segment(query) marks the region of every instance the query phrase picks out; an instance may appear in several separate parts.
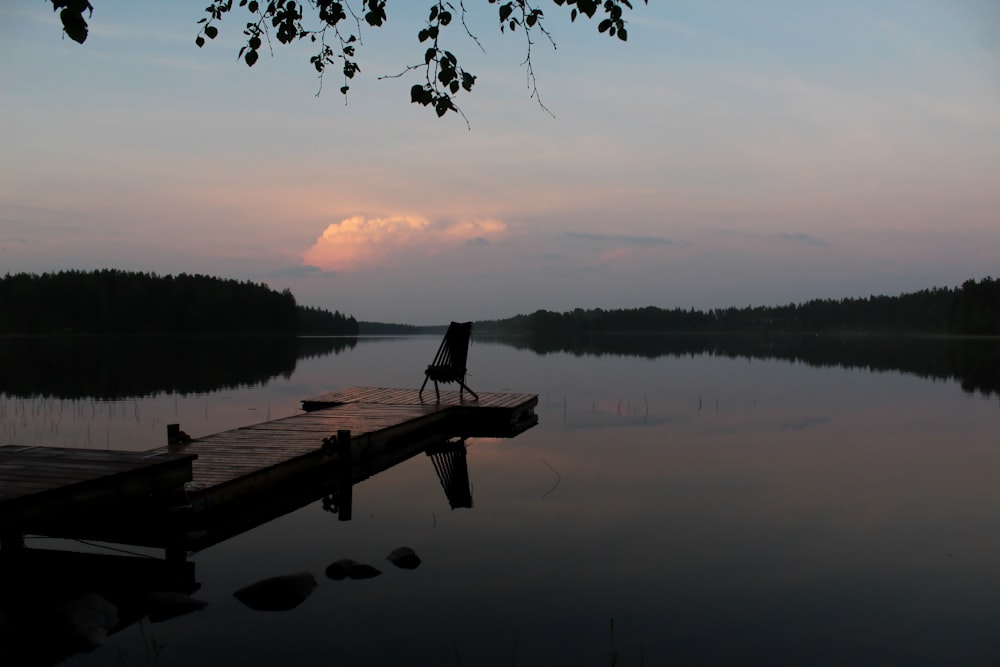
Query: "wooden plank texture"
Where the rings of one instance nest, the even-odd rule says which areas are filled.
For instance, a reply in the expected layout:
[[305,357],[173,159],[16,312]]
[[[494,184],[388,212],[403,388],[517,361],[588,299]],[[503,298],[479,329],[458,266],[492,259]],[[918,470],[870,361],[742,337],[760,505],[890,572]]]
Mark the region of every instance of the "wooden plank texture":
[[456,409],[471,411],[462,415],[500,411],[513,423],[522,411],[530,411],[537,403],[537,395],[482,392],[478,401],[468,396],[460,397],[458,391],[442,391],[440,402],[426,390],[422,398],[416,389],[356,387],[332,392],[302,401],[305,413],[195,439],[187,443],[160,448],[161,452],[181,452],[198,454],[192,466],[192,480],[187,486],[189,497],[196,506],[206,507],[238,494],[240,484],[249,490],[280,481],[305,469],[324,463],[321,454],[324,439],[342,430],[350,430],[355,448],[380,447],[386,443],[438,425],[444,434],[458,416]]
[[0,450],[0,527],[12,531],[25,522],[44,520],[56,515],[100,509],[114,503],[127,502],[131,499],[146,499],[153,493],[165,492],[180,487],[191,478],[191,464],[194,454],[165,452],[151,457],[148,453],[45,447],[30,448],[3,446]]
[[[346,452],[354,460],[364,452],[382,452],[398,443],[454,436],[517,434],[538,422],[533,412],[537,395],[481,392],[477,401],[456,391],[442,390],[440,402],[431,391],[421,397],[416,389],[353,387],[304,400],[302,414],[235,429],[143,452],[0,447],[0,516],[13,507],[29,507],[34,513],[57,512],[68,503],[105,503],[156,483],[155,470],[170,470],[160,482],[183,484],[191,510],[201,511],[257,494],[333,463],[345,454],[323,449],[325,439],[347,429],[351,434],[351,450]],[[184,465],[182,473],[175,466]]]

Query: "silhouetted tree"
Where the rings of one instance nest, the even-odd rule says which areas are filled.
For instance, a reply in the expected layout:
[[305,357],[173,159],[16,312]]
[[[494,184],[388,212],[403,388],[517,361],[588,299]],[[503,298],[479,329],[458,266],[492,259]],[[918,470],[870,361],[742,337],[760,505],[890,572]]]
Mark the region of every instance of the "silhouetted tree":
[[[219,35],[219,26],[230,13],[237,14],[246,40],[238,56],[251,68],[257,61],[262,48],[308,40],[316,49],[309,61],[321,80],[329,68],[341,71],[343,83],[339,90],[346,95],[351,81],[361,70],[358,60],[363,28],[372,29],[382,27],[388,19],[387,0],[239,0],[234,10],[234,0],[210,0],[194,42],[200,48]],[[425,0],[427,18],[416,27],[416,40],[423,46],[416,50],[415,64],[405,65],[397,76],[413,71],[421,73],[424,82],[413,85],[410,91],[411,102],[433,108],[439,117],[450,111],[459,111],[453,99],[462,90],[471,92],[477,76],[462,68],[456,55],[444,47],[443,37],[449,28],[459,24],[470,42],[480,45],[466,23],[465,1]],[[544,24],[544,11],[527,0],[488,0],[488,4],[496,6],[496,19],[501,33],[520,31],[524,35],[528,76],[532,83],[532,96],[538,99],[530,48],[540,37],[555,44]],[[579,16],[596,19],[598,32],[627,41],[626,11],[634,9],[630,0],[551,0],[555,5],[568,10],[573,21]],[[90,33],[87,19],[91,18],[94,8],[90,0],[51,0],[54,10],[59,11],[65,34],[82,45]]]
[[263,284],[182,273],[176,276],[105,269],[91,272],[72,270],[38,275],[25,273],[5,276],[0,282],[0,333],[91,333],[95,334],[118,333],[138,334],[155,333],[299,333],[304,321],[312,334],[357,335],[357,324],[353,318],[313,308],[300,307],[289,289],[278,292]]
[[897,296],[870,296],[866,298],[818,299],[799,304],[769,307],[760,306],[732,307],[705,312],[675,308],[671,310],[650,306],[641,308],[606,310],[601,309],[585,310],[578,308],[571,312],[559,313],[543,310],[502,320],[480,322],[476,325],[479,332],[525,333],[568,336],[578,340],[594,334],[620,333],[707,332],[854,333],[915,333],[1000,335],[1000,282],[988,278],[981,282],[968,281],[960,289],[934,288]]
[[1000,280],[987,277],[981,281],[969,280],[965,282],[955,296],[954,305],[951,315],[952,332],[960,334],[969,335],[1000,335]]

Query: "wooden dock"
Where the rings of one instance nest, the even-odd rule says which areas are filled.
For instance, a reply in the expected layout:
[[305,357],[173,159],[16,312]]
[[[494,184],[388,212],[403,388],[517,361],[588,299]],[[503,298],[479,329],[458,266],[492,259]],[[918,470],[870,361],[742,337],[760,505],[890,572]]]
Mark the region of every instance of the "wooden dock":
[[0,451],[0,536],[6,546],[17,542],[24,526],[42,524],[57,519],[61,522],[75,521],[85,513],[100,512],[125,503],[142,504],[163,499],[192,479],[192,462],[197,455],[189,453],[163,452],[129,452],[64,448],[1,446]]
[[[342,494],[354,484],[417,453],[430,444],[464,437],[513,437],[536,424],[537,395],[481,392],[477,401],[453,391],[442,391],[440,401],[427,391],[421,399],[416,389],[385,389],[357,387],[302,400],[303,414],[240,428],[130,456],[153,466],[160,460],[186,470],[181,477],[163,477],[178,493],[157,495],[164,500],[157,514],[128,503],[113,502],[124,497],[107,491],[100,495],[106,502],[93,503],[84,496],[71,494],[69,486],[52,485],[46,503],[36,503],[29,494],[12,491],[0,498],[0,535],[32,533],[57,536],[87,537],[131,544],[198,550],[333,492]],[[26,472],[31,462],[9,463],[8,475],[24,484],[39,476]],[[68,502],[87,509],[88,520],[62,521],[62,512]],[[101,489],[108,480],[95,467],[89,483]],[[19,505],[27,507],[16,521],[8,519],[7,509]],[[81,473],[51,473],[53,483]],[[124,452],[104,452],[128,458]]]

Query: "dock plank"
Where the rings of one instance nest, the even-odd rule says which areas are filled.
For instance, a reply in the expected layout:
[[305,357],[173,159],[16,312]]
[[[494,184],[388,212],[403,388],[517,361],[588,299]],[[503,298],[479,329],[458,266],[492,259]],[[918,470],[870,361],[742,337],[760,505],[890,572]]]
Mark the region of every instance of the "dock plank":
[[536,395],[482,392],[478,401],[452,390],[442,391],[440,401],[426,391],[422,398],[417,389],[354,387],[330,392],[301,401],[306,413],[260,423],[196,439],[179,446],[169,446],[163,451],[182,451],[198,454],[192,466],[193,478],[187,487],[196,496],[210,496],[220,486],[245,481],[250,484],[250,477],[275,473],[270,468],[321,452],[324,438],[334,435],[340,430],[350,430],[353,442],[374,445],[446,422],[454,416],[453,408],[511,410],[530,410],[537,402]]
[[17,532],[24,522],[46,520],[52,516],[71,514],[76,511],[88,511],[135,499],[146,499],[152,494],[178,487],[191,478],[192,454],[171,453],[150,457],[147,453],[46,447],[27,448],[3,445],[0,449],[0,530]]
[[[185,467],[183,485],[190,513],[197,514],[218,508],[229,513],[234,501],[249,499],[306,475],[343,463],[343,456],[350,455],[350,463],[373,454],[392,458],[397,447],[461,436],[480,435],[509,438],[537,423],[533,410],[538,401],[537,395],[481,391],[478,400],[451,390],[441,390],[440,399],[426,390],[422,398],[417,389],[355,387],[325,393],[302,401],[303,413],[176,443],[145,452],[0,447],[0,514],[17,503],[32,507],[36,513],[57,513],[67,502],[100,504],[117,493],[114,478],[128,479],[137,470],[151,470],[182,460]],[[346,429],[351,433],[351,449],[324,448],[324,439]],[[50,491],[57,500],[48,504],[36,501]],[[177,470],[170,479],[177,480]]]

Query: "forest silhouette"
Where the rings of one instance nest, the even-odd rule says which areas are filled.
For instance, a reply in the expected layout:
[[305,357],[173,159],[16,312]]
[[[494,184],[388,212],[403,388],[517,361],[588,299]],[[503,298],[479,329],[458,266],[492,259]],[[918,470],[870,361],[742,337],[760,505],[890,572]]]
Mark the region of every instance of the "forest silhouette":
[[359,326],[353,316],[299,305],[290,290],[276,291],[264,284],[182,273],[178,276],[105,269],[91,272],[74,270],[40,274],[18,273],[0,278],[0,334],[189,334],[196,333],[231,334],[248,333],[334,335],[357,336]]
[[1000,335],[1000,280],[987,277],[980,281],[968,280],[959,288],[933,288],[895,296],[871,296],[866,298],[816,299],[801,304],[735,307],[705,311],[676,308],[670,310],[652,306],[628,309],[578,309],[561,313],[544,310],[503,319],[477,322],[475,331],[503,334],[561,336],[581,340],[592,334],[621,333],[871,333],[887,334]]
[[[298,304],[290,289],[276,291],[262,283],[182,273],[176,276],[106,269],[90,272],[74,270],[40,274],[21,273],[0,277],[0,334],[217,334],[250,333],[357,336],[362,328],[366,334],[436,333],[441,327],[417,327],[405,324],[359,323],[353,316]],[[650,306],[626,309],[577,309],[561,313],[545,310],[475,323],[476,333],[581,337],[607,333],[854,333],[968,335],[1000,336],[1000,279],[967,280],[958,288],[932,288],[896,296],[813,300],[798,304],[702,310]]]

